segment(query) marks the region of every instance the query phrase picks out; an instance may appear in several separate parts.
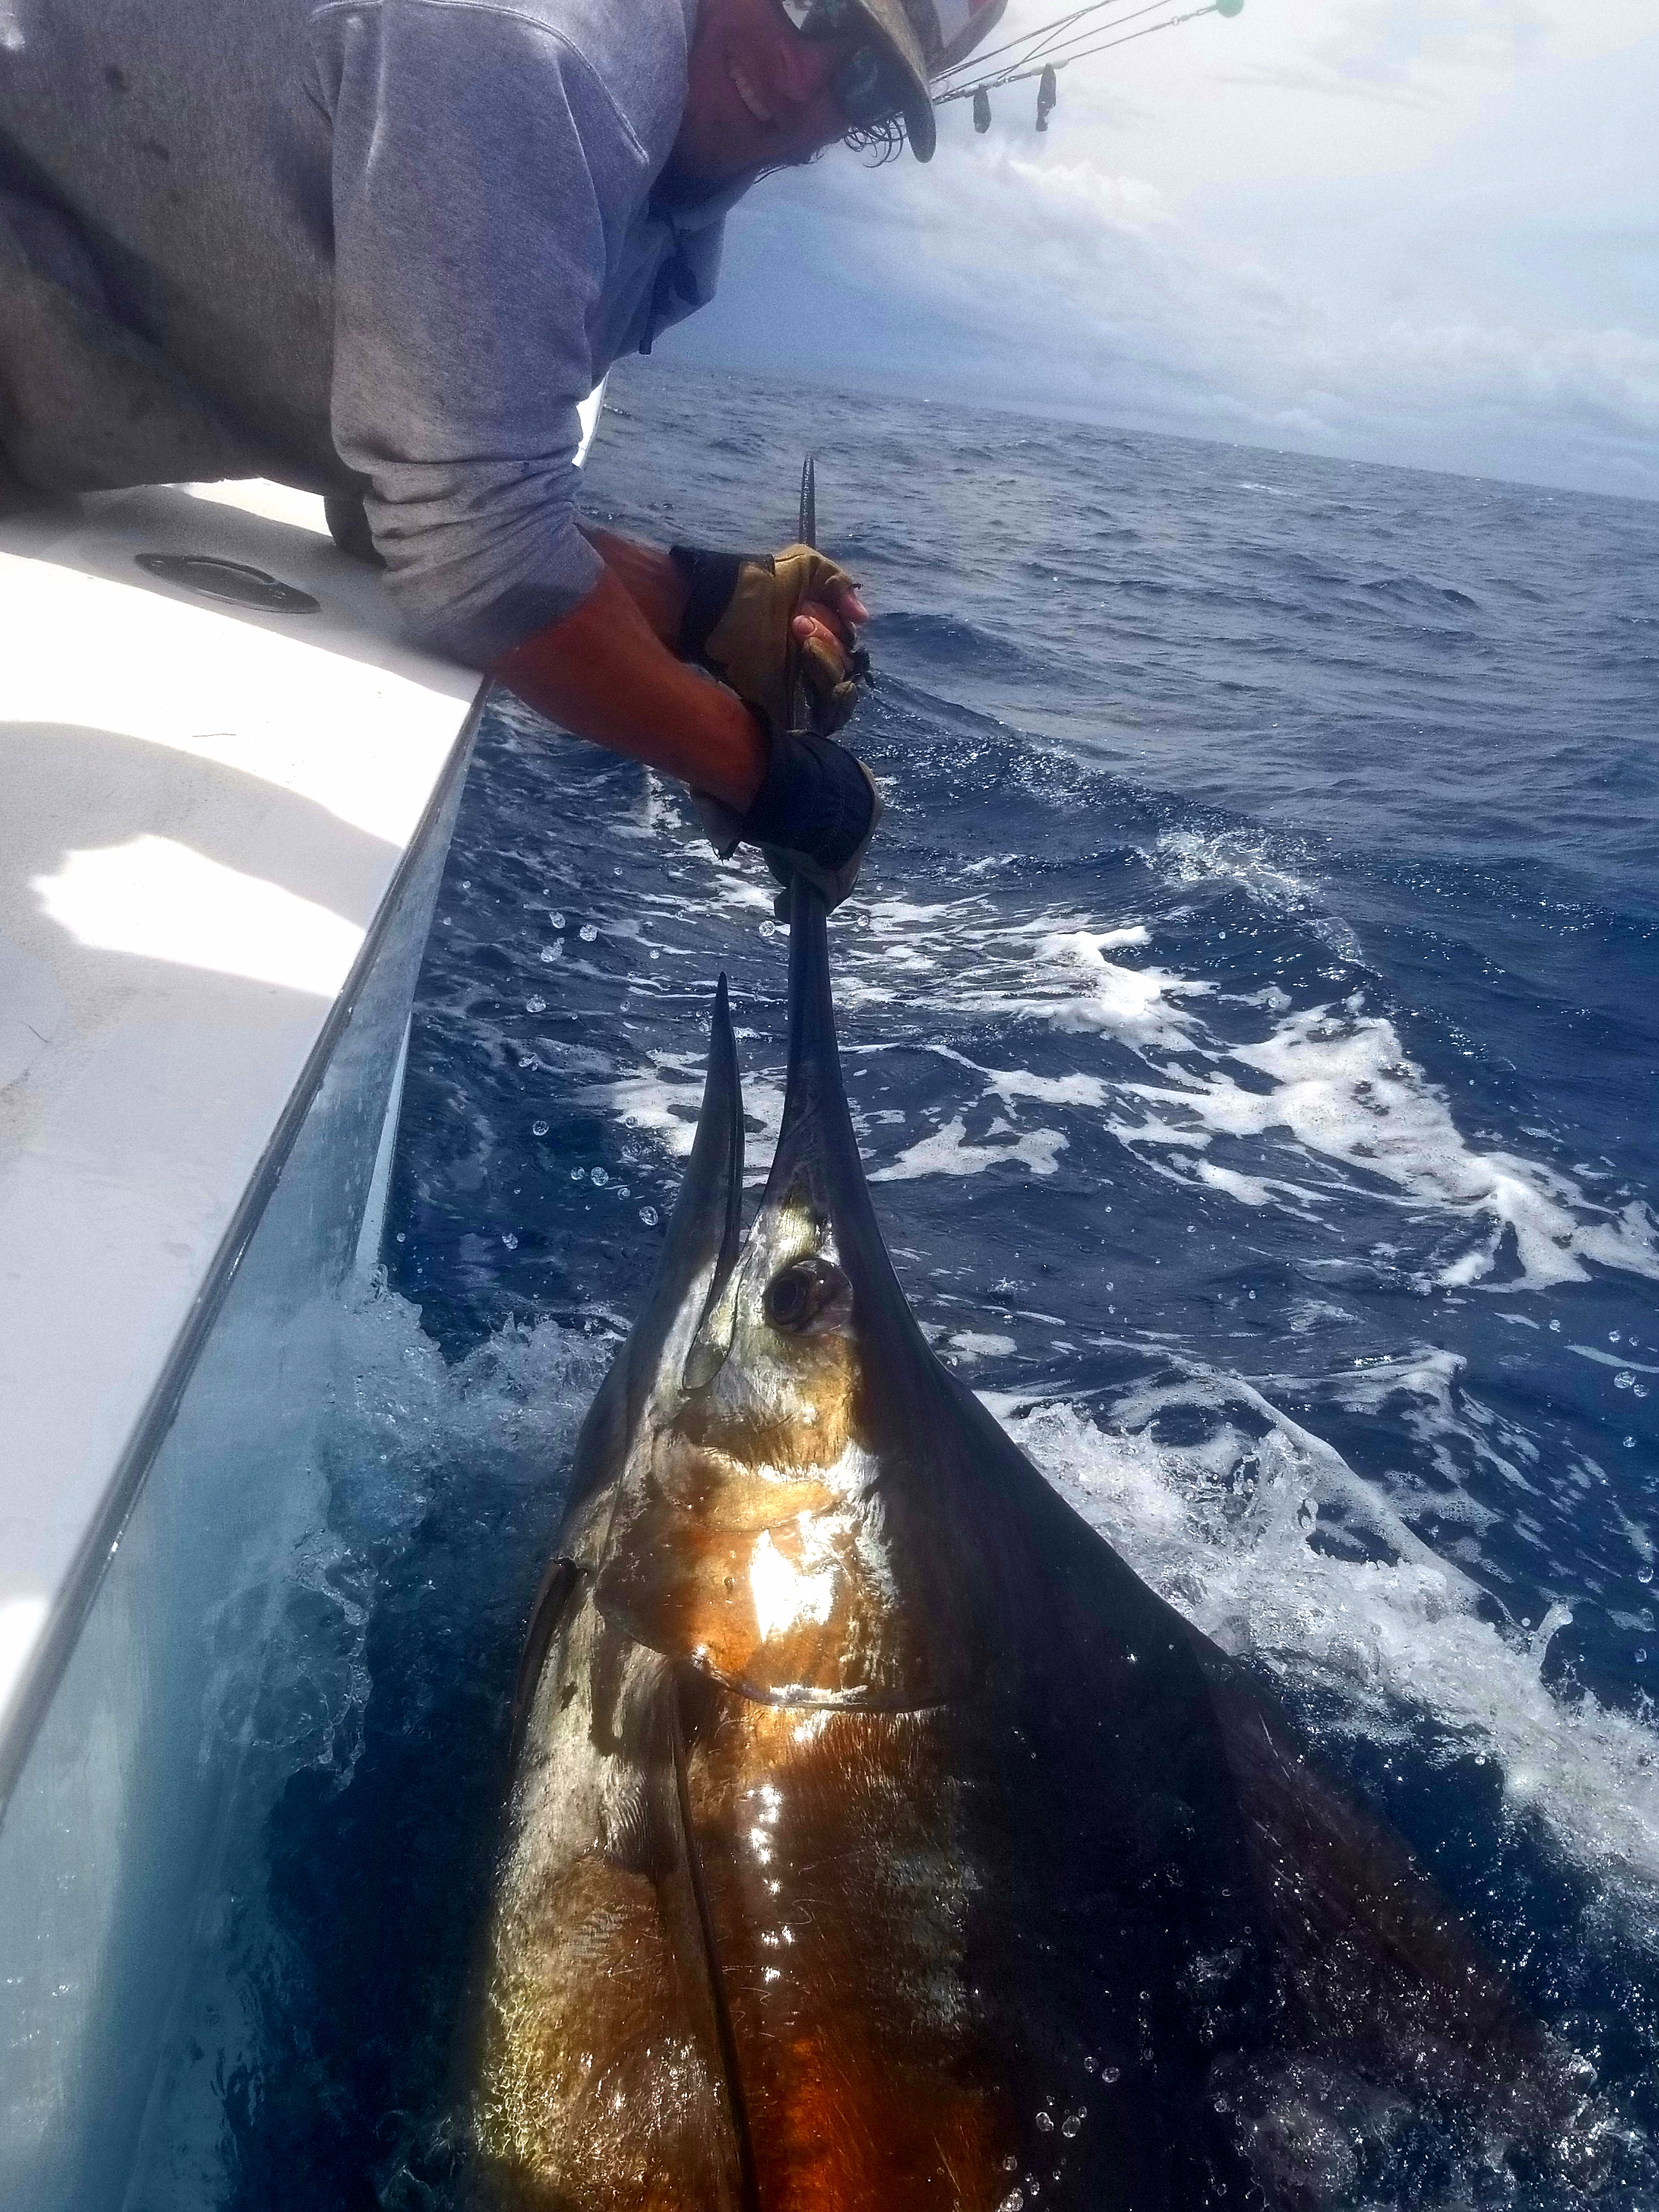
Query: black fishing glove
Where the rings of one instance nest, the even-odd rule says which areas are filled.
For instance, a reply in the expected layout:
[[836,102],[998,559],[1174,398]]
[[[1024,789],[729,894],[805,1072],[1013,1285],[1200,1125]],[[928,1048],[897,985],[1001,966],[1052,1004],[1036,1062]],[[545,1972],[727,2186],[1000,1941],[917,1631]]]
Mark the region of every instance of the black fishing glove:
[[760,846],[776,878],[787,887],[796,873],[815,886],[832,909],[849,894],[884,806],[872,777],[854,756],[829,737],[781,731],[772,734],[768,772],[747,813],[740,816],[702,793],[693,793],[698,813],[719,854],[726,858],[740,842]]
[[793,635],[793,621],[810,600],[823,605],[834,615],[842,592],[856,586],[846,572],[811,547],[795,544],[770,557],[682,546],[671,547],[671,556],[688,586],[688,601],[675,647],[679,658],[707,666],[759,714],[769,732],[785,730],[792,720],[793,683],[800,677],[813,729],[825,737],[845,724],[857,702],[857,678],[868,675],[868,655],[856,645],[850,626],[842,623],[842,649],[839,653],[820,637],[802,641]]

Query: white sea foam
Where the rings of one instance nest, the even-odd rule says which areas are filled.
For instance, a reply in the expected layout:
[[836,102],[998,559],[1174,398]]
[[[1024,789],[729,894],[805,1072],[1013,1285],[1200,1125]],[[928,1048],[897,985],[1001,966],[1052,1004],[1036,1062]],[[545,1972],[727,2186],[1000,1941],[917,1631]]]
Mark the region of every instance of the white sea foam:
[[1651,1376],[1659,1376],[1659,1366],[1642,1363],[1632,1358],[1609,1352],[1603,1349],[1571,1341],[1565,1348],[1580,1357],[1595,1363]]
[[[921,966],[940,972],[928,995],[941,1009],[1109,1039],[1142,1061],[1158,1079],[1146,1082],[1084,1064],[1065,1073],[977,1066],[960,1052],[933,1048],[980,1077],[982,1099],[996,1099],[1008,1116],[1003,1144],[967,1135],[969,1118],[960,1108],[879,1172],[888,1179],[980,1172],[1005,1158],[1049,1174],[1065,1131],[1018,1131],[1024,1103],[1097,1113],[1108,1133],[1164,1175],[1206,1188],[1251,1209],[1280,1208],[1310,1224],[1329,1219],[1332,1200],[1357,1194],[1398,1207],[1442,1245],[1421,1279],[1444,1288],[1540,1289],[1587,1279],[1592,1264],[1659,1279],[1659,1223],[1638,1199],[1608,1204],[1594,1194],[1590,1176],[1466,1139],[1445,1092],[1411,1058],[1392,1020],[1365,1010],[1363,993],[1297,1012],[1277,985],[1243,995],[1224,994],[1213,981],[1111,956],[1144,952],[1152,937],[1139,921],[1101,929],[1083,915],[1052,912],[1007,926],[982,927],[974,897],[932,906],[884,900],[863,961],[890,964],[897,937]],[[1177,833],[1160,842],[1160,854],[1182,876],[1235,876],[1259,902],[1308,908],[1311,887],[1263,855],[1259,839]],[[1272,1021],[1267,1036],[1234,1042],[1206,1018],[1223,1004],[1251,1006]],[[951,937],[972,920],[973,958],[953,957]]]
[[1272,911],[1291,915],[1344,958],[1358,959],[1361,947],[1347,925],[1321,906],[1315,881],[1287,865],[1282,855],[1282,843],[1260,830],[1233,830],[1215,831],[1178,830],[1164,833],[1158,841],[1158,857],[1167,878],[1179,884],[1236,884],[1259,904]]
[[984,1074],[986,1091],[1006,1101],[1026,1098],[1048,1104],[1098,1108],[1105,1103],[1109,1093],[1109,1087],[1101,1079],[1080,1073],[1058,1077],[1043,1076],[1027,1070],[988,1070],[977,1071]]
[[1140,924],[1103,932],[1080,927],[1039,927],[1001,933],[1005,939],[1036,936],[1025,961],[988,988],[973,978],[956,1002],[966,1011],[1044,1021],[1060,1031],[1093,1031],[1120,1039],[1139,1054],[1188,1049],[1197,1033],[1197,1019],[1180,1001],[1212,995],[1217,986],[1152,966],[1131,966],[1107,957],[1112,950],[1145,945],[1149,934]]
[[1276,1195],[1295,1211],[1308,1218],[1302,1202],[1313,1195],[1291,1182],[1275,1178],[1254,1177],[1206,1160],[1198,1161],[1195,1170],[1197,1179],[1209,1188],[1218,1190],[1248,1206],[1257,1207],[1274,1203]]
[[968,1142],[964,1120],[959,1115],[909,1147],[869,1178],[873,1182],[907,1180],[930,1175],[973,1176],[993,1166],[1017,1163],[1043,1177],[1055,1173],[1058,1154],[1067,1147],[1068,1140],[1062,1133],[1050,1128],[1017,1133],[1005,1119],[993,1122],[987,1136],[1007,1135],[1008,1142]]
[[985,1357],[1012,1356],[1018,1351],[1016,1340],[1002,1334],[971,1330],[962,1330],[952,1333],[947,1340],[950,1349],[961,1359],[972,1362]]
[[[1274,1205],[1312,1222],[1335,1196],[1360,1191],[1443,1231],[1465,1227],[1464,1248],[1440,1263],[1432,1279],[1448,1289],[1488,1283],[1510,1247],[1516,1265],[1495,1287],[1537,1289],[1588,1279],[1589,1262],[1659,1280],[1659,1224],[1640,1200],[1605,1206],[1562,1170],[1505,1150],[1481,1151],[1461,1133],[1444,1093],[1412,1061],[1388,1018],[1327,1005],[1284,1017],[1263,1041],[1230,1045],[1176,1004],[1212,988],[1156,969],[1100,975],[1111,963],[1091,957],[1082,990],[1060,997],[1046,979],[1021,996],[982,994],[979,1001],[1066,1030],[1108,1030],[1137,1053],[1181,1048],[1182,1065],[1158,1067],[1159,1081],[1114,1080],[1083,1069],[1056,1076],[1019,1068],[978,1068],[983,1095],[1014,1113],[1022,1102],[1098,1112],[1109,1135],[1177,1180],[1195,1182],[1255,1209]],[[979,1172],[1006,1158],[1050,1173],[1065,1133],[1048,1127],[1000,1145],[968,1141],[960,1112],[878,1173],[889,1179]],[[1218,1138],[1253,1147],[1248,1164],[1205,1158]]]
[[[1557,1698],[1541,1679],[1545,1650],[1570,1613],[1553,1607],[1526,1639],[1501,1632],[1476,1613],[1474,1589],[1455,1566],[1425,1547],[1331,1448],[1243,1385],[1197,1376],[1125,1402],[1110,1432],[1062,1400],[1034,1405],[988,1395],[988,1402],[1056,1487],[1159,1592],[1224,1647],[1264,1663],[1290,1691],[1313,1686],[1336,1696],[1344,1729],[1387,1741],[1431,1723],[1443,1749],[1492,1761],[1510,1814],[1535,1821],[1565,1858],[1594,1880],[1628,1936],[1659,1950],[1659,1739],[1649,1718]],[[1310,1541],[1323,1512],[1363,1525],[1395,1554],[1386,1564],[1339,1558]],[[1180,1449],[1154,1443],[1147,1426],[1164,1406],[1208,1402],[1217,1419],[1206,1443]],[[1259,1437],[1238,1424],[1264,1414],[1271,1425]]]
[[1288,1016],[1261,1043],[1234,1045],[1224,1057],[1268,1079],[1266,1090],[1242,1084],[1221,1064],[1206,1075],[1182,1073],[1157,1085],[1126,1084],[1123,1094],[1157,1111],[1139,1122],[1115,1117],[1109,1127],[1124,1144],[1203,1150],[1216,1136],[1274,1141],[1389,1185],[1407,1206],[1463,1218],[1474,1232],[1470,1246],[1438,1272],[1444,1286],[1470,1285],[1492,1273],[1506,1237],[1512,1237],[1522,1282],[1533,1288],[1588,1279],[1587,1261],[1659,1279],[1659,1236],[1649,1209],[1633,1200],[1617,1210],[1597,1206],[1566,1175],[1506,1152],[1480,1152],[1459,1132],[1444,1095],[1407,1057],[1391,1021],[1325,1006]]

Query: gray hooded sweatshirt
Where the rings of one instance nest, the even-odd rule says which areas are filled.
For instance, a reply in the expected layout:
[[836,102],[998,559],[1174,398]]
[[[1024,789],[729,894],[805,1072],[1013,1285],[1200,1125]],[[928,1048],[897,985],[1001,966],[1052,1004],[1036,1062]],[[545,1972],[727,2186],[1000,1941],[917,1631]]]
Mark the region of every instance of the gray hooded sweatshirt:
[[49,492],[262,472],[316,490],[359,490],[405,621],[423,643],[478,665],[580,603],[601,564],[575,527],[577,405],[620,353],[637,349],[713,294],[724,216],[741,185],[694,209],[667,205],[657,185],[682,118],[694,0],[0,0],[0,459],[22,486]]

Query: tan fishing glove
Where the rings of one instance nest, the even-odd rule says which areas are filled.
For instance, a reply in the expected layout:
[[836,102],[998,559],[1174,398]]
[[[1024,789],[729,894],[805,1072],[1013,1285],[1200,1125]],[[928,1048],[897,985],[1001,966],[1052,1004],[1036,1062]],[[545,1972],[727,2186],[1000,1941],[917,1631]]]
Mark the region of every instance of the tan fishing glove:
[[[853,579],[813,548],[797,544],[769,558],[678,546],[670,552],[687,585],[688,599],[676,646],[680,658],[702,664],[730,686],[760,718],[769,741],[769,771],[747,814],[741,817],[706,793],[692,793],[697,813],[718,854],[726,858],[740,842],[758,845],[785,887],[797,873],[816,886],[833,908],[848,895],[884,806],[869,771],[830,735],[847,721],[857,700],[857,679],[868,676],[868,657],[854,642],[850,625],[842,625],[846,650],[839,656],[820,639],[796,640],[792,621],[808,602],[817,600],[832,611]],[[799,671],[811,726],[792,732],[793,682]]]
[[867,656],[855,645],[848,625],[845,653],[840,656],[821,639],[797,640],[792,621],[811,600],[824,604],[833,611],[842,592],[854,586],[846,571],[811,547],[795,544],[769,557],[677,546],[670,553],[688,586],[688,603],[676,646],[680,657],[706,665],[763,718],[769,732],[790,726],[793,684],[798,672],[805,690],[811,728],[826,736],[845,725],[856,703],[858,678],[868,673]]

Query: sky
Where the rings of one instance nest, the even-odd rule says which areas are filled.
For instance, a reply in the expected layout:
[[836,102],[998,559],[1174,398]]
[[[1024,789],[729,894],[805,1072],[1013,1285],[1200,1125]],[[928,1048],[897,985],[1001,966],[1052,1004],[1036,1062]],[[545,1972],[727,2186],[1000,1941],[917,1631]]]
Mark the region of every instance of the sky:
[[[1133,428],[1659,498],[1659,7],[1642,0],[1248,0],[1235,20],[1211,15],[1063,70],[1048,134],[1036,134],[1033,85],[994,95],[992,130],[975,135],[965,101],[943,110],[936,157],[878,168],[842,148],[806,170],[763,179],[732,216],[720,294],[663,347],[706,363],[1091,417]],[[1061,13],[1062,0],[1012,0],[997,40]]]

